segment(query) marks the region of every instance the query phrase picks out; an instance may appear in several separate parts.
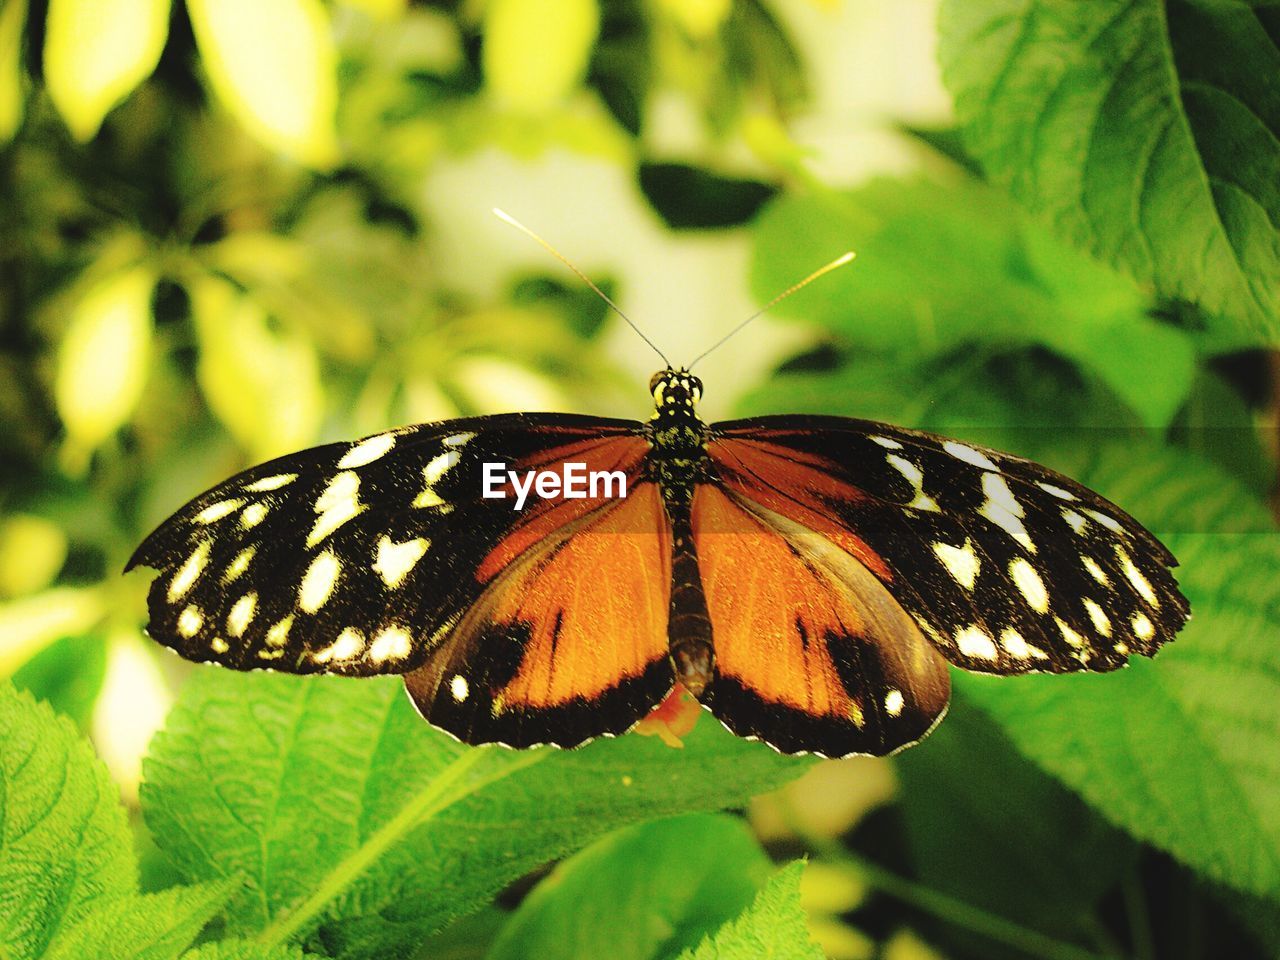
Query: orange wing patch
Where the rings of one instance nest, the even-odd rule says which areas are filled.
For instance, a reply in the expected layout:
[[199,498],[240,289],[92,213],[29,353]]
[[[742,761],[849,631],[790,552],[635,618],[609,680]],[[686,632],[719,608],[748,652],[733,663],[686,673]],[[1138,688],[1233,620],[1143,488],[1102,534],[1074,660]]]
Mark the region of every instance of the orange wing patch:
[[709,453],[718,466],[725,487],[732,492],[760,503],[770,510],[820,533],[857,559],[883,581],[891,581],[892,575],[886,564],[867,543],[830,517],[827,501],[850,502],[865,499],[866,495],[862,490],[837,478],[834,465],[817,456],[755,440],[719,439],[709,444]]
[[500,571],[422,667],[405,676],[405,684],[418,709],[432,723],[471,743],[498,742],[521,747],[546,742],[568,747],[604,733],[618,733],[630,728],[668,695],[675,681],[667,654],[667,624],[670,590],[670,533],[657,485],[645,482],[630,490],[626,500],[614,501],[558,529]]
[[[477,567],[476,578],[481,582],[487,582],[527,550],[575,522],[614,501],[590,497],[581,499],[537,500],[526,509],[519,524],[503,539]],[[620,471],[627,475],[628,492],[633,490],[640,463],[650,448],[648,442],[636,436],[625,436],[604,441],[591,440],[558,447],[513,465],[516,470],[543,469],[568,462],[583,462],[587,471]]]
[[699,486],[693,502],[692,524],[714,640],[717,674],[700,699],[732,732],[764,740],[783,752],[817,752],[831,757],[859,753],[883,755],[920,740],[941,717],[950,695],[946,662],[857,555],[841,549],[834,541],[758,504],[749,504],[708,485]]

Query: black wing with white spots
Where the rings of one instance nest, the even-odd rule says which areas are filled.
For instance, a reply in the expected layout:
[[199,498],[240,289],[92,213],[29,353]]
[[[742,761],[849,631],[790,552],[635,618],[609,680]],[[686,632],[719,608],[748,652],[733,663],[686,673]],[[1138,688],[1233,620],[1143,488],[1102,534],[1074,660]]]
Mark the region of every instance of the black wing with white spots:
[[1118,507],[1082,485],[1035,462],[941,437],[875,422],[796,414],[714,424],[712,437],[768,444],[856,489],[859,496],[833,497],[825,491],[789,489],[787,475],[738,477],[797,504],[821,500],[841,526],[855,534],[882,562],[880,574],[888,589],[950,662],[967,669],[988,673],[1107,671],[1123,666],[1131,654],[1154,655],[1188,620],[1189,606],[1170,570],[1177,561],[1155,537]]
[[320,446],[262,464],[221,483],[181,508],[142,543],[125,569],[145,565],[158,571],[149,591],[149,636],[187,658],[243,670],[265,668],[289,672],[364,675],[407,672],[419,666],[485,586],[474,575],[486,556],[523,517],[510,499],[483,498],[483,463],[537,461],[540,451],[576,444],[602,443],[640,430],[637,422],[565,415],[514,414],[410,426],[352,442]]

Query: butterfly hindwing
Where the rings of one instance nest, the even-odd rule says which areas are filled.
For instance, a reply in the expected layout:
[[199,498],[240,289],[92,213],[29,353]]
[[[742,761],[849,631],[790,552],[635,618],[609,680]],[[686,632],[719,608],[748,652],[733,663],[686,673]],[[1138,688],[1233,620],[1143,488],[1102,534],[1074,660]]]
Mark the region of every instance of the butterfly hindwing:
[[268,668],[295,673],[325,672],[358,675],[407,672],[420,664],[487,586],[479,572],[496,548],[535,519],[544,501],[532,496],[519,512],[509,498],[483,498],[484,464],[491,461],[513,467],[547,465],[567,456],[608,469],[636,471],[647,447],[633,422],[561,415],[519,414],[405,427],[359,441],[318,447],[263,464],[218,485],[185,506],[146,539],[129,562],[159,570],[149,592],[150,636],[188,658],[240,669]]
[[715,425],[709,449],[725,488],[832,538],[871,570],[948,660],[970,670],[994,673],[1104,671],[1123,666],[1131,653],[1152,654],[1185,624],[1189,608],[1168,568],[1176,562],[1159,541],[1117,507],[1076,482],[1030,461],[952,440],[872,422],[818,416],[778,416]]
[[756,503],[737,498],[712,485],[699,486],[692,505],[692,526],[714,638],[716,675],[699,699],[733,732],[765,741],[783,753],[812,752],[832,757],[860,754],[886,755],[923,738],[946,710],[950,690],[946,663],[876,577],[832,541]]
[[671,567],[670,534],[658,486],[642,482],[623,500],[601,504],[577,519],[550,518],[526,550],[504,564],[454,628],[447,643],[434,648],[427,661],[404,678],[412,699],[427,720],[469,743],[499,742],[520,748],[548,742],[569,747],[599,735],[623,733],[655,708],[674,686],[667,636]]

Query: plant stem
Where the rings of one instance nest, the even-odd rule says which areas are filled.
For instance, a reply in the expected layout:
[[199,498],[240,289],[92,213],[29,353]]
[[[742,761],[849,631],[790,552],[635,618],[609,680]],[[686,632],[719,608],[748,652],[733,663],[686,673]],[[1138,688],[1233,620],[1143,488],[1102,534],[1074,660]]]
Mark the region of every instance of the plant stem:
[[847,866],[861,874],[870,886],[880,892],[942,920],[1044,960],[1113,960],[1075,945],[1058,940],[906,878],[852,852],[836,841],[817,836],[791,823],[791,828],[801,840],[822,857]]
[[1139,960],[1154,960],[1155,954],[1154,939],[1151,927],[1146,894],[1142,881],[1139,864],[1135,862],[1129,866],[1124,875],[1121,887],[1134,955]]
[[513,758],[510,751],[502,750],[500,755],[510,760],[487,776],[462,784],[463,777],[484,759],[500,752],[498,747],[473,747],[461,753],[395,815],[329,871],[305,900],[292,910],[280,913],[256,938],[258,942],[268,946],[283,944],[307,927],[335,899],[392,846],[412,830],[433,818],[443,810],[517,771],[539,761],[553,751],[547,749],[531,751]]

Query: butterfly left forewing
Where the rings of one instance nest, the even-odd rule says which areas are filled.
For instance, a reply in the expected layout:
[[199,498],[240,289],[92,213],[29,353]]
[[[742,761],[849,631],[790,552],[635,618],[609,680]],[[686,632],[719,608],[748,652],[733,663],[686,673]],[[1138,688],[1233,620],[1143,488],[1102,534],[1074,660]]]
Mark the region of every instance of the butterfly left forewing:
[[1123,665],[1131,653],[1151,654],[1176,634],[1188,617],[1188,607],[1168,568],[1175,560],[1155,538],[1119,508],[1079,484],[1038,464],[981,447],[883,424],[832,417],[789,416],[717,424],[710,451],[726,486],[830,537],[874,573],[951,663],[982,672],[1110,670]]
[[558,415],[505,415],[407,427],[350,443],[330,444],[267,462],[220,484],[179,510],[143,542],[129,563],[157,569],[149,594],[149,635],[187,658],[242,669],[267,668],[289,672],[364,675],[407,672],[423,662],[433,645],[444,641],[444,629],[486,588],[476,571],[496,546],[517,532],[540,508],[535,497],[519,512],[511,500],[483,497],[483,463],[538,465],[566,456],[635,471],[646,449],[632,422]]

